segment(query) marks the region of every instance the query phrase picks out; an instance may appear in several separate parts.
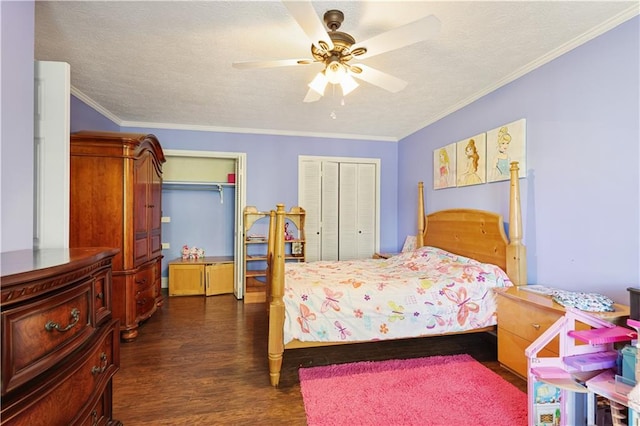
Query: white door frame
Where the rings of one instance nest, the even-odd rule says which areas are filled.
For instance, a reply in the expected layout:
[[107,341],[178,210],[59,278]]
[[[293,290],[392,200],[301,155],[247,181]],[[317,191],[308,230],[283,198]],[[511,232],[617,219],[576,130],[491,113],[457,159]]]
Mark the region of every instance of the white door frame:
[[69,248],[70,212],[70,66],[67,62],[35,61],[34,66],[34,215],[33,244],[34,248]]
[[235,218],[234,241],[234,295],[239,299],[244,298],[244,274],[243,261],[244,257],[243,224],[243,212],[246,205],[246,188],[245,175],[246,153],[232,152],[199,151],[195,150],[168,150],[164,150],[165,156],[175,156],[196,157],[226,159],[234,159],[236,172],[235,181]]

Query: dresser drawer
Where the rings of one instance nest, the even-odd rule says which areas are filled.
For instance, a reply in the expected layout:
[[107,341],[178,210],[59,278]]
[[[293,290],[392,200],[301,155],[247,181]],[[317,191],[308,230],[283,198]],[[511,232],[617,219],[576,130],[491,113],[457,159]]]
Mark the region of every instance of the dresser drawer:
[[88,415],[84,419],[80,418],[76,424],[80,426],[87,426],[104,425],[109,424],[111,414],[112,386],[112,382],[110,382],[107,390],[100,395],[99,398],[89,411]]
[[86,279],[85,281],[68,290],[46,299],[37,299],[21,306],[3,311],[1,315],[3,339],[2,358],[2,396],[6,394],[51,367],[84,343],[94,331],[93,314],[94,304],[92,299],[93,279]]
[[[552,311],[539,308],[532,304],[527,304],[516,301],[506,297],[498,297],[498,327],[508,331],[522,338],[530,343],[534,341],[558,319],[561,317],[562,313]],[[556,353],[558,352],[559,340],[556,336],[549,344],[547,348]]]
[[155,263],[136,273],[135,279],[135,290],[136,318],[139,320],[143,320],[149,317],[156,309],[157,287],[155,281],[155,271],[154,269]]
[[111,379],[119,367],[119,332],[118,321],[114,320],[98,334],[94,337],[86,350],[77,353],[68,363],[61,366],[60,370],[39,384],[29,397],[31,403],[25,406],[10,403],[2,407],[2,425],[21,425],[38,426],[87,424],[87,418],[92,418],[92,412],[96,409],[95,419],[112,414],[104,412],[104,404],[98,405],[90,401],[103,401],[103,392],[111,390]]
[[111,295],[111,289],[112,273],[110,268],[102,271],[96,275],[93,285],[93,295],[95,318],[94,320],[96,325],[100,325],[107,319],[111,317],[112,310],[111,303],[112,298]]

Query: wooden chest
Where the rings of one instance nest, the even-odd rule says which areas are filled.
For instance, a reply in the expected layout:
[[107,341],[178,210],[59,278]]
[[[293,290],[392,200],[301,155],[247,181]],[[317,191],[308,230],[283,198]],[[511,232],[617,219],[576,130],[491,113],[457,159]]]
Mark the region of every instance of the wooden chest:
[[63,249],[28,250],[2,253],[2,281],[0,311],[2,333],[1,376],[1,425],[121,424],[111,418],[112,378],[119,368],[119,322],[111,315],[111,297],[112,259],[118,250],[101,248]]

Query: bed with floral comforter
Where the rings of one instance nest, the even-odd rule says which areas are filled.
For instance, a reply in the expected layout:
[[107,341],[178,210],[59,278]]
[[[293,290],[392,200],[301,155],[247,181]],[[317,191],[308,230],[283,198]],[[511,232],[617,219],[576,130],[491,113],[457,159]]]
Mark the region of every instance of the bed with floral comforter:
[[305,263],[288,263],[285,267],[285,283],[283,300],[285,305],[284,344],[296,339],[303,342],[349,342],[383,340],[453,333],[496,325],[496,302],[493,288],[512,286],[511,282],[505,272],[497,266],[480,262],[436,248],[427,246],[386,259],[364,259],[335,262],[322,261]]

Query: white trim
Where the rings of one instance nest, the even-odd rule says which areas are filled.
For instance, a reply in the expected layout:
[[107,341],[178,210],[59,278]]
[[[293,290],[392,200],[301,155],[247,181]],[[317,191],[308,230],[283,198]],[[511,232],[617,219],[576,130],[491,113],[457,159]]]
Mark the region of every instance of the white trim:
[[167,156],[199,157],[220,158],[225,158],[236,159],[240,156],[246,156],[246,153],[236,152],[219,152],[211,151],[189,150],[179,150],[165,149],[163,151],[166,157]]
[[377,166],[379,171],[381,160],[380,158],[354,157],[345,157],[323,156],[317,156],[299,155],[299,165],[301,161],[329,161],[343,163],[375,163]]
[[397,142],[399,138],[387,136],[364,135],[333,133],[327,133],[305,132],[285,130],[262,129],[226,127],[218,126],[193,125],[170,123],[154,123],[127,121],[123,121],[119,124],[123,127],[167,129],[212,132],[247,134],[270,135],[281,136],[314,137],[322,138],[376,141]]

